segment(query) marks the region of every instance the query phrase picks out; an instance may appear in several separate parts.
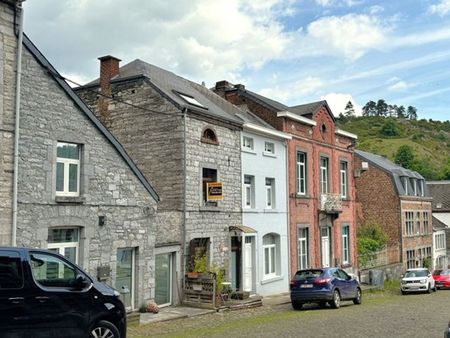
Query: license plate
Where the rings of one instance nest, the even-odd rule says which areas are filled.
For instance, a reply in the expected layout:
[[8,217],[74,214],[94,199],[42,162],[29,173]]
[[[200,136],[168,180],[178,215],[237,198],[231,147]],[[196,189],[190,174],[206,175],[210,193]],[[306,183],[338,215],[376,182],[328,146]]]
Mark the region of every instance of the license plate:
[[301,284],[300,287],[303,288],[311,288],[314,286],[311,284]]

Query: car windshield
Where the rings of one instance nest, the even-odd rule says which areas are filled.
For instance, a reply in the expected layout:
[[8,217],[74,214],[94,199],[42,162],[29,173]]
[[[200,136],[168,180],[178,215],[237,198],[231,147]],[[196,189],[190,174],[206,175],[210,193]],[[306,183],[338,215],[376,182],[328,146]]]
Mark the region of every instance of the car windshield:
[[405,277],[426,277],[428,274],[429,273],[425,270],[415,270],[411,271],[407,271],[405,274]]
[[450,269],[445,269],[447,270],[442,270],[440,274],[441,275],[450,275]]
[[295,280],[308,279],[313,278],[317,278],[321,276],[323,272],[324,271],[319,269],[316,269],[312,270],[302,270],[297,272],[295,276]]

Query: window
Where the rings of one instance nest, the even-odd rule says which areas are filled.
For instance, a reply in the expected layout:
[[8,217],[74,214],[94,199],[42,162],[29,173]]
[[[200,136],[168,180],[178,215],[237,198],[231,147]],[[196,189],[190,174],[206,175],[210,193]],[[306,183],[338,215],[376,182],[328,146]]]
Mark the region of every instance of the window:
[[425,193],[424,190],[424,180],[420,180],[419,183],[420,196],[422,196],[423,197]]
[[420,215],[421,216],[420,212],[416,212],[416,234],[420,234],[422,232],[421,225],[421,219]]
[[58,142],[57,147],[56,174],[56,194],[59,196],[79,196],[80,178],[80,145],[69,143]]
[[193,271],[195,267],[196,260],[198,261],[205,257],[208,265],[209,263],[209,258],[210,238],[206,237],[202,238],[195,238],[190,241],[189,246],[189,266],[187,267],[188,271]]
[[22,264],[20,256],[18,252],[7,250],[0,250],[0,290],[9,289],[21,289],[23,286],[23,281]]
[[244,208],[254,208],[254,176],[246,175],[244,175],[244,187],[243,191],[244,195],[243,202],[244,200]]
[[248,150],[252,150],[254,149],[254,145],[253,138],[247,137],[248,136],[243,136],[243,141],[242,145],[243,149]]
[[350,247],[349,243],[350,237],[350,227],[347,225],[342,227],[342,263],[345,264],[349,264],[350,262]]
[[54,229],[49,229],[48,238],[48,249],[66,257],[70,262],[77,264],[78,262],[79,235],[79,228],[56,228]]
[[445,235],[444,233],[440,233],[435,235],[435,248],[436,250],[445,249]]
[[45,287],[50,287],[73,288],[78,271],[60,258],[49,254],[33,252],[34,253],[30,253],[31,267],[32,274],[36,282]]
[[412,195],[416,196],[418,195],[417,186],[417,180],[415,179],[410,179],[411,184],[412,188]]
[[402,179],[401,179],[403,187],[405,191],[405,195],[408,195],[408,178],[406,177],[402,177]]
[[414,213],[412,212],[405,212],[405,231],[406,235],[411,236],[414,234],[414,222],[413,217],[414,219]]
[[275,147],[274,143],[270,142],[267,142],[266,140],[265,144],[264,153],[274,155],[275,153]]
[[320,189],[321,194],[327,194],[328,192],[328,158],[326,157],[321,157],[320,160]]
[[215,169],[207,168],[203,168],[202,171],[202,180],[203,190],[202,188],[203,194],[203,202],[205,206],[217,206],[219,202],[212,201],[208,201],[207,198],[207,184],[205,183],[212,182],[217,182],[217,170]]
[[276,275],[276,262],[277,258],[276,254],[277,248],[275,235],[270,234],[263,236],[264,263],[264,273],[265,277],[270,277]]
[[266,209],[271,209],[275,208],[275,180],[272,178],[267,178],[265,179],[266,197]]
[[415,268],[415,251],[413,250],[407,250],[406,255],[407,253],[407,268]]
[[205,128],[203,132],[201,137],[201,141],[204,143],[212,144],[217,145],[219,144],[218,141],[217,137],[215,133],[212,129],[208,128]]
[[427,212],[423,212],[423,228],[424,234],[428,234],[429,232],[429,213]]
[[184,100],[188,103],[192,105],[206,109],[207,109],[206,107],[199,102],[193,96],[177,92],[178,95]]
[[306,184],[307,186],[306,171],[307,157],[306,153],[298,151],[297,154],[297,193],[300,195],[306,195]]
[[307,228],[299,228],[298,231],[298,269],[300,270],[309,268],[309,259],[308,255],[309,243],[309,239],[308,235],[309,229]]
[[345,161],[341,161],[340,164],[340,194],[342,199],[346,199],[348,197],[347,180],[347,175],[348,163]]

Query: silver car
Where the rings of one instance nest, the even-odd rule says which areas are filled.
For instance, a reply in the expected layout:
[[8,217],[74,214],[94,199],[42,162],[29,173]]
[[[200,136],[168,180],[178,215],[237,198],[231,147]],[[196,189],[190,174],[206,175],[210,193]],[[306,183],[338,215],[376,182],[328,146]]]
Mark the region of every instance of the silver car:
[[401,280],[401,293],[404,294],[411,292],[426,292],[430,293],[436,290],[435,282],[429,270],[425,268],[414,268],[412,269],[408,269],[403,276]]

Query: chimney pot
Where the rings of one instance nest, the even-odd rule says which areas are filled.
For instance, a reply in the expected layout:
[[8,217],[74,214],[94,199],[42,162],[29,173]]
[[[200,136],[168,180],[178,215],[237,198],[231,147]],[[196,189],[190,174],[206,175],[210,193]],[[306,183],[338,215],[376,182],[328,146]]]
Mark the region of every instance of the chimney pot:
[[99,101],[99,106],[100,118],[103,123],[106,124],[109,115],[108,110],[108,101],[107,97],[111,96],[110,82],[115,76],[119,75],[119,64],[121,60],[117,58],[110,55],[106,55],[97,59],[100,60],[100,75],[99,79],[100,85],[100,91],[102,94]]

